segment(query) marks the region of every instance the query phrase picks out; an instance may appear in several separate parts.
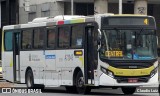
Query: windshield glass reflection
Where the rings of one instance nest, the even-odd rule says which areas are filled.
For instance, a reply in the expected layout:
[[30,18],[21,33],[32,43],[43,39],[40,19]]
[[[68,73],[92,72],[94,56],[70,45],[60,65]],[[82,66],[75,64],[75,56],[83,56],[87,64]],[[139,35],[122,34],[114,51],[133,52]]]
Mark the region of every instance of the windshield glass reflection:
[[102,38],[101,43],[100,54],[101,58],[114,59],[127,59],[144,60],[148,60],[156,58],[156,49],[157,44],[155,32],[154,30],[145,30],[141,29],[137,30],[121,30],[115,29],[113,30],[102,30]]

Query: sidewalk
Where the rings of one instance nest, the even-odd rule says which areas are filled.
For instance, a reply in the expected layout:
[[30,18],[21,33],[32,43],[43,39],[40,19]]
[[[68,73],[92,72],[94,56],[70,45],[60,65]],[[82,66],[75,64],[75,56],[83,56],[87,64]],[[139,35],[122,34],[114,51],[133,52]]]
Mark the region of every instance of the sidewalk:
[[13,83],[5,82],[0,82],[0,88],[5,87],[13,87],[15,85]]

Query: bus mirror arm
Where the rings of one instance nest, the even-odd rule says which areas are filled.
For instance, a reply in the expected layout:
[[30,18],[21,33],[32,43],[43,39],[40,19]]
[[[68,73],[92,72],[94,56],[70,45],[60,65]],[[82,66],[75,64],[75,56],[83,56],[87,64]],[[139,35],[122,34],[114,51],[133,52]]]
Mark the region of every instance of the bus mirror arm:
[[97,51],[99,51],[101,47],[101,42],[102,34],[99,28],[98,30],[98,38],[97,42],[99,46],[98,47]]
[[157,40],[157,46],[158,44],[158,36],[156,36]]
[[101,42],[102,34],[99,28],[98,31],[98,42],[97,40],[98,45],[101,45]]
[[97,51],[99,52],[101,47],[101,43],[98,47]]
[[102,33],[100,29],[98,29],[98,40],[101,40],[102,36]]

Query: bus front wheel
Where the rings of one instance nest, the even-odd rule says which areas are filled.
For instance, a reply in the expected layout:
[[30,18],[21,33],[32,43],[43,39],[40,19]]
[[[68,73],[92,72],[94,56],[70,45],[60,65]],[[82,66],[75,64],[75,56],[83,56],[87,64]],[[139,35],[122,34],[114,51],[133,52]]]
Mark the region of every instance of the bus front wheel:
[[123,87],[121,88],[123,93],[129,95],[135,94],[133,93],[136,91],[136,87]]
[[27,88],[33,88],[34,86],[34,81],[33,74],[32,70],[28,70],[27,73],[26,78],[26,82]]
[[84,80],[83,73],[80,71],[79,71],[76,78],[76,84],[77,92],[80,94],[86,94],[90,92],[91,91],[91,87],[90,89],[89,87],[84,85]]

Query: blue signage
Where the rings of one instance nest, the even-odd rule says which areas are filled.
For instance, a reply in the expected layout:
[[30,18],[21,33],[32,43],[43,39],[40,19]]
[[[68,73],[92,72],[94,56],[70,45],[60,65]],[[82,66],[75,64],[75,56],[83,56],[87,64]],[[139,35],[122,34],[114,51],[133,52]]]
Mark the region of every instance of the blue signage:
[[47,55],[46,54],[45,59],[55,59],[57,57],[54,55]]

